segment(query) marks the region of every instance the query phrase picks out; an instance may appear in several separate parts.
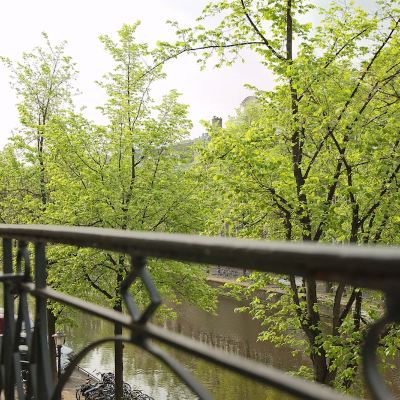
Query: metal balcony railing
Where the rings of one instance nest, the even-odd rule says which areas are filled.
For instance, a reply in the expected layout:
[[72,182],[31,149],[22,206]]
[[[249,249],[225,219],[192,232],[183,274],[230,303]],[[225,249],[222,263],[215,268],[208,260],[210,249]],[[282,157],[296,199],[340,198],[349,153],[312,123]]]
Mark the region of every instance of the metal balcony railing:
[[[0,235],[3,239],[3,273],[0,278],[4,286],[4,307],[5,311],[4,332],[1,345],[0,388],[6,400],[33,398],[40,400],[59,399],[64,385],[78,363],[90,350],[107,341],[129,342],[145,350],[163,362],[201,399],[211,399],[209,392],[178,362],[154,343],[163,343],[303,399],[337,400],[351,398],[335,392],[327,387],[290,376],[274,368],[223,352],[151,324],[147,321],[161,300],[146,268],[146,256],[182,261],[251,269],[266,272],[311,277],[320,280],[340,282],[355,286],[385,291],[387,302],[386,313],[368,332],[362,349],[365,378],[374,399],[392,399],[378,370],[376,356],[380,330],[388,323],[400,321],[400,249],[387,247],[334,246],[309,243],[282,243],[184,235],[126,231],[105,229],[31,225],[0,225]],[[123,314],[56,291],[46,286],[46,243],[102,249],[127,254],[131,257],[132,268],[121,288],[121,295],[130,314]],[[56,385],[53,381],[51,374],[46,315],[46,304],[48,298],[112,322],[120,324],[131,331],[130,337],[105,338],[90,344],[80,352],[66,369]],[[140,314],[128,290],[135,279],[142,279],[149,292],[152,302],[144,313]],[[24,387],[21,375],[19,342],[24,321],[29,358],[29,371],[28,388]],[[31,333],[27,294],[33,295],[36,301],[35,322]],[[34,269],[30,265],[27,243],[32,243],[34,250]],[[19,296],[18,315],[14,315],[15,296]],[[17,252],[12,250],[17,241]]]

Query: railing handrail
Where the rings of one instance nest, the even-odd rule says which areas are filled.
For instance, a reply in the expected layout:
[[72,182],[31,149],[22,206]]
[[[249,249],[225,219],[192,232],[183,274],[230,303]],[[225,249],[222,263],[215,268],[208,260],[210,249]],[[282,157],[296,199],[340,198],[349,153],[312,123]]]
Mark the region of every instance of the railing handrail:
[[[28,397],[33,395],[40,400],[56,400],[60,398],[62,388],[75,367],[86,354],[97,346],[110,341],[135,344],[163,362],[201,399],[212,399],[207,390],[193,378],[189,371],[153,342],[163,343],[231,370],[273,387],[306,399],[343,400],[351,397],[336,393],[329,388],[289,376],[274,368],[211,348],[201,343],[153,325],[148,321],[160,303],[161,299],[146,267],[146,258],[150,257],[255,270],[274,273],[307,277],[327,281],[335,281],[359,287],[382,289],[386,297],[386,308],[381,319],[373,323],[366,335],[362,348],[365,378],[374,397],[379,400],[392,398],[379,371],[376,355],[382,328],[386,325],[400,320],[397,306],[400,300],[400,248],[385,246],[330,245],[317,243],[281,242],[149,232],[138,232],[99,228],[38,225],[0,225],[0,235],[3,239],[3,271],[0,280],[4,285],[5,332],[2,347],[1,365],[5,372],[0,381],[0,391],[4,390],[6,400],[14,400],[14,386],[16,382],[19,399],[25,399],[21,375],[19,371],[20,355],[15,350],[23,322],[30,327],[27,294],[32,294],[36,299],[36,316],[34,334],[26,338],[35,365],[29,367],[32,385],[28,385]],[[121,313],[54,290],[46,286],[46,243],[95,248],[130,255],[131,267],[120,287],[120,293],[129,314]],[[127,337],[117,335],[110,338],[104,338],[89,344],[77,354],[60,378],[53,390],[50,372],[50,357],[47,341],[48,333],[46,320],[48,299],[64,304],[128,328],[131,334]],[[143,312],[137,308],[129,288],[136,279],[141,279],[149,294],[150,303]],[[14,321],[15,292],[19,297],[18,322]],[[13,249],[13,240],[19,240],[16,255]],[[33,259],[28,248],[29,243],[33,244]],[[30,267],[33,260],[34,270]]]
[[260,271],[308,277],[324,280],[342,282],[352,285],[374,289],[394,290],[400,288],[400,247],[345,244],[339,245],[310,242],[284,242],[255,240],[153,232],[129,231],[114,229],[87,227],[77,227],[46,225],[16,225],[0,224],[0,237],[36,242],[41,241],[83,247],[99,248],[105,250],[198,263],[251,269]]

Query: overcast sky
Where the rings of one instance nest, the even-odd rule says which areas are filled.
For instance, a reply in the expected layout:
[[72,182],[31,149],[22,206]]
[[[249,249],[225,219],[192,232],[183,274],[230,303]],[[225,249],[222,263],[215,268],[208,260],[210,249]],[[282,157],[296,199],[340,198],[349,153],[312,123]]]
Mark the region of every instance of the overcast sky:
[[[168,19],[177,20],[183,25],[191,26],[208,0],[148,0],[144,1],[132,0],[71,0],[67,1],[53,0],[13,0],[2,2],[0,26],[0,55],[16,60],[20,58],[23,51],[29,51],[34,47],[41,44],[41,32],[47,32],[53,44],[67,39],[66,53],[73,57],[79,71],[77,86],[83,93],[76,100],[77,106],[87,106],[86,116],[98,123],[105,122],[95,107],[104,103],[105,97],[103,90],[96,85],[95,81],[112,69],[111,57],[104,51],[98,39],[99,35],[104,34],[114,36],[123,23],[132,23],[140,19],[142,23],[138,30],[138,39],[153,46],[157,40],[173,40],[173,30],[164,22]],[[190,106],[190,117],[194,123],[193,136],[199,136],[204,130],[198,122],[202,119],[210,120],[213,115],[221,116],[225,122],[229,115],[233,115],[242,100],[251,93],[242,86],[246,83],[252,84],[261,89],[273,88],[273,78],[259,62],[256,56],[250,53],[244,64],[239,63],[230,68],[214,69],[210,66],[206,71],[201,71],[191,55],[183,55],[179,59],[168,62],[164,70],[168,78],[156,87],[155,97],[160,97],[169,90],[175,88],[182,94],[182,101]],[[16,97],[9,85],[8,71],[0,64],[0,97],[1,107],[0,130],[0,149],[13,129],[18,128],[18,118],[15,105]],[[368,6],[375,1],[366,0]],[[325,3],[329,0],[320,0],[319,3]]]
[[[88,108],[85,114],[96,122],[104,122],[95,107],[105,102],[104,91],[93,82],[112,69],[112,63],[97,37],[102,34],[115,35],[123,23],[132,23],[139,19],[142,23],[138,30],[138,40],[147,42],[152,46],[158,40],[173,40],[173,31],[165,23],[166,19],[178,20],[184,25],[191,25],[200,13],[207,0],[149,0],[145,1],[125,0],[86,0],[82,1],[74,0],[65,1],[49,0],[14,0],[2,2],[0,30],[0,55],[16,60],[20,58],[23,51],[29,51],[34,47],[41,44],[41,31],[47,32],[53,43],[64,40],[68,42],[66,53],[74,58],[79,72],[77,86],[84,93],[75,99],[78,106],[84,105]],[[203,130],[199,123],[201,119],[211,119],[213,115],[221,116],[225,121],[228,115],[232,115],[243,99],[251,93],[243,87],[244,83],[254,84],[261,88],[268,88],[273,85],[271,76],[258,62],[255,56],[251,55],[245,64],[239,64],[234,67],[220,70],[209,68],[205,71],[201,72],[193,57],[185,55],[178,59],[170,61],[165,68],[168,77],[156,87],[155,98],[173,88],[182,93],[182,101],[190,106],[190,116],[194,123],[193,136],[199,136]],[[0,147],[2,147],[13,129],[18,126],[18,116],[16,110],[16,97],[9,85],[9,73],[2,64],[0,70],[0,97],[1,107],[0,130]]]

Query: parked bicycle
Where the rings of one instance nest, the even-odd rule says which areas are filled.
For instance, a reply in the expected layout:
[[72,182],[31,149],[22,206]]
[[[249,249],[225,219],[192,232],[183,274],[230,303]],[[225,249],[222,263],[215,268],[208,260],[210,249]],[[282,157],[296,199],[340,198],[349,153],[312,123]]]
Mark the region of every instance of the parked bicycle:
[[[110,372],[106,373],[101,373],[101,381],[91,384],[89,378],[86,383],[80,386],[76,391],[76,399],[81,400],[82,396],[86,400],[114,400],[115,396],[115,375]],[[140,390],[132,389],[128,383],[124,382],[123,385],[123,400],[154,400],[153,398],[147,395]]]

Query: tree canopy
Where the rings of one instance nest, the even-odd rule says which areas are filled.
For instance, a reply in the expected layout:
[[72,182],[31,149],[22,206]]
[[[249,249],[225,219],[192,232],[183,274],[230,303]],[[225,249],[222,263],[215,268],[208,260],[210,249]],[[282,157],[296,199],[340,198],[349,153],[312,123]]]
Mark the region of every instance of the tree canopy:
[[[198,21],[203,24],[185,29],[173,22],[180,40],[173,44],[160,44],[166,58],[186,52],[195,54],[204,68],[209,61],[218,67],[229,66],[241,58],[243,48],[249,48],[259,54],[261,62],[275,74],[276,84],[275,89],[267,91],[254,88],[256,100],[238,110],[238,114],[222,129],[210,128],[210,140],[199,161],[200,170],[205,172],[203,189],[206,196],[212,186],[218,206],[210,207],[209,233],[269,239],[317,241],[341,243],[399,243],[399,237],[399,112],[399,11],[394,1],[377,1],[377,10],[370,13],[350,3],[333,2],[327,10],[322,10],[321,22],[316,27],[304,22],[315,4],[307,1],[269,1],[234,0],[208,3]],[[347,389],[354,384],[360,359],[359,346],[365,330],[376,315],[376,295],[354,288],[345,288],[343,284],[331,286],[332,293],[327,295],[315,279],[298,280],[295,276],[279,277],[252,274],[247,280],[250,285],[248,289],[233,288],[237,292],[243,291],[252,301],[246,309],[267,327],[259,338],[278,344],[299,344],[299,331],[312,361],[314,380]],[[267,289],[272,284],[279,286],[286,294],[278,298],[271,292],[264,301],[254,294],[261,288]]]
[[[190,147],[185,153],[180,148],[182,140],[188,135],[191,124],[187,116],[188,106],[179,102],[179,94],[175,89],[168,92],[158,104],[151,97],[152,84],[165,76],[160,67],[153,70],[151,74],[142,74],[153,57],[146,44],[137,43],[135,36],[137,24],[121,26],[116,42],[110,36],[101,36],[100,40],[114,62],[114,69],[99,82],[108,95],[107,101],[101,108],[108,121],[108,125],[96,125],[75,109],[72,102],[72,82],[76,72],[71,59],[64,54],[64,43],[53,47],[45,34],[45,45],[25,54],[19,63],[4,60],[11,68],[14,86],[21,102],[18,107],[22,129],[11,141],[1,155],[0,167],[9,174],[0,173],[2,183],[1,200],[2,220],[6,222],[43,223],[155,231],[193,232],[198,229],[195,207],[194,186],[188,177],[188,164],[192,157]],[[59,290],[108,305],[117,311],[124,311],[120,293],[121,285],[131,268],[132,259],[129,255],[57,246],[48,249],[48,283]],[[215,292],[206,284],[204,268],[183,264],[150,259],[147,265],[159,291],[171,304],[183,301],[193,302],[212,312],[215,302]],[[117,342],[115,350],[116,391],[122,396],[123,363],[122,359],[123,345]],[[139,278],[131,287],[140,308],[144,308],[150,299]],[[49,316],[51,321],[50,334],[54,333],[54,316],[65,319],[71,312],[53,303]],[[172,308],[163,305],[158,317],[165,318],[172,316]],[[122,334],[122,326],[115,324],[115,334]]]

